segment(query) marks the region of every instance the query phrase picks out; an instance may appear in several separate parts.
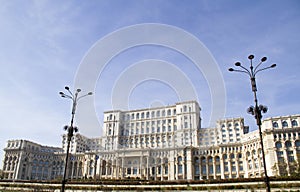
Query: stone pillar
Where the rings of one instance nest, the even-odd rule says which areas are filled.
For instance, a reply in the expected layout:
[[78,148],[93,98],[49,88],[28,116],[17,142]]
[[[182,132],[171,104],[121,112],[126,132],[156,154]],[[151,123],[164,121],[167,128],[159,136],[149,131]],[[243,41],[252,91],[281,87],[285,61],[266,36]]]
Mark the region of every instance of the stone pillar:
[[168,179],[171,180],[175,180],[175,176],[174,169],[175,169],[174,164],[175,164],[174,159],[174,153],[171,152],[170,157],[168,160],[169,169],[168,172],[168,177],[169,175]]
[[206,166],[205,164],[206,168],[206,179],[209,179],[209,161],[207,157],[206,158]]
[[97,160],[96,167],[96,175],[100,176],[99,177],[100,179],[101,175],[101,170],[102,172],[101,165],[101,160],[100,156]]
[[83,175],[84,177],[88,175],[88,165],[89,161],[87,159],[89,158],[85,157],[85,161],[83,165]]
[[283,156],[286,161],[287,166],[286,167],[288,168],[286,168],[288,176],[290,176],[290,169],[288,165],[288,160],[287,149],[288,148],[284,147],[283,154]]
[[121,160],[121,179],[124,179],[125,172],[124,171],[125,167],[124,169],[124,157],[122,157]]
[[109,167],[108,162],[109,161],[105,160],[106,161],[105,168],[105,178],[107,178],[108,174],[108,169]]
[[147,159],[146,173],[146,179],[149,180],[149,174],[150,176],[149,167],[149,156],[148,155],[146,161]]
[[232,178],[232,162],[230,158],[229,157],[228,166],[229,178]]
[[116,158],[116,178],[119,179],[120,177],[120,169],[119,162],[119,158]]
[[187,168],[186,172],[187,180],[192,180],[193,178],[193,169],[194,171],[193,167],[194,167],[192,164],[192,154],[191,149],[187,149],[186,154],[186,168]]
[[216,178],[216,164],[215,157],[213,157],[213,176],[215,180]]
[[138,173],[140,178],[142,178],[143,172],[143,156],[141,156],[140,159],[140,164]]
[[201,157],[199,157],[199,163],[200,161],[199,166],[199,176],[200,180],[203,180],[202,171]]
[[248,163],[248,158],[246,154],[246,153],[241,154],[243,155],[243,165],[245,176],[243,177],[247,178],[245,177],[249,178],[249,174]]
[[220,163],[221,175],[221,179],[224,179],[225,177],[224,165],[224,161],[223,156],[221,153],[220,159]]
[[[239,176],[240,171],[239,171],[239,160],[238,160],[238,157],[236,155],[235,164],[236,164],[236,176],[238,179],[240,176]],[[237,155],[237,154],[236,154]]]
[[[74,167],[75,163],[73,161],[72,163],[71,170],[71,174],[70,178],[73,179],[74,177]],[[72,160],[71,159],[71,161],[72,161]]]
[[164,173],[163,175],[164,171],[163,158],[160,158],[160,171],[161,175],[160,173],[161,179],[162,182],[163,178]]

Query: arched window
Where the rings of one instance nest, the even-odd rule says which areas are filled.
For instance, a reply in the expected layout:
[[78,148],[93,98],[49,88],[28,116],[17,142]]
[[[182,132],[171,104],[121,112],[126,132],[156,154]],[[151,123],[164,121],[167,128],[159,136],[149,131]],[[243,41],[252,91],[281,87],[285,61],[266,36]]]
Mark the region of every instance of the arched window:
[[180,155],[178,158],[178,163],[181,163],[182,161],[182,157]]
[[282,122],[282,127],[284,128],[288,127],[288,123],[285,121]]
[[296,147],[300,147],[300,140],[296,140],[298,141],[295,141],[295,145]]
[[206,159],[207,158],[203,157],[201,159],[201,164],[204,165],[206,164]]
[[149,112],[146,112],[146,118],[149,118]]
[[160,117],[160,111],[157,111],[156,114],[157,117]]
[[164,118],[165,114],[165,110],[162,111],[162,115]]
[[139,119],[139,113],[136,114],[136,119]]
[[143,120],[144,116],[144,112],[141,113],[141,117]]
[[292,120],[292,124],[293,128],[294,126],[298,126],[298,124],[296,120]]
[[248,151],[247,150],[246,156],[249,157],[250,156],[250,152]]
[[274,128],[278,128],[278,123],[277,122],[273,122],[273,126]]
[[282,146],[281,142],[276,142],[275,146],[276,146],[277,149],[282,148]]
[[151,113],[151,117],[154,118],[155,116],[155,112],[153,110]]
[[289,141],[287,141],[286,140],[285,145],[287,148],[292,146],[291,142]]
[[242,157],[242,153],[239,153],[238,156],[239,159],[243,158]]
[[171,111],[172,110],[168,109],[167,114],[169,117],[171,115]]

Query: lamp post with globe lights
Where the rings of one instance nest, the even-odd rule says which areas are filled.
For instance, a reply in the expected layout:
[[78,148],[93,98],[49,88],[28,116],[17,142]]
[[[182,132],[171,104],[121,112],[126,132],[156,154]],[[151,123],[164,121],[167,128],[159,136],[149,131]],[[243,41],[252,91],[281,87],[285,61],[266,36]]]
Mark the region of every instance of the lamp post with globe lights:
[[266,106],[258,104],[257,94],[256,77],[257,73],[258,73],[265,70],[276,67],[276,64],[273,64],[267,67],[260,68],[261,64],[265,62],[267,59],[267,57],[262,57],[260,63],[253,67],[253,63],[254,55],[249,55],[248,58],[250,61],[250,70],[243,66],[242,66],[240,62],[235,62],[235,66],[241,68],[239,69],[229,68],[230,73],[231,72],[239,72],[247,74],[250,78],[251,85],[253,94],[254,94],[254,98],[255,106],[250,106],[247,110],[248,113],[253,115],[256,119],[256,123],[259,129],[260,141],[262,153],[263,164],[265,177],[266,191],[270,192],[270,183],[266,168],[266,164],[265,157],[263,141],[262,133],[261,129],[262,119],[262,113],[266,113],[268,109]]
[[70,90],[70,88],[66,86],[65,89],[66,89],[68,93],[60,92],[58,93],[64,98],[70,99],[72,100],[72,104],[71,121],[70,126],[66,125],[65,127],[64,125],[64,130],[68,132],[67,137],[67,146],[65,163],[63,179],[62,178],[62,183],[61,192],[65,192],[66,176],[67,168],[68,164],[69,154],[70,142],[74,134],[74,133],[78,132],[78,128],[73,126],[74,119],[75,115],[76,108],[78,100],[82,98],[93,94],[90,92],[84,95],[80,96],[78,96],[81,91],[81,89],[77,89],[74,95]]

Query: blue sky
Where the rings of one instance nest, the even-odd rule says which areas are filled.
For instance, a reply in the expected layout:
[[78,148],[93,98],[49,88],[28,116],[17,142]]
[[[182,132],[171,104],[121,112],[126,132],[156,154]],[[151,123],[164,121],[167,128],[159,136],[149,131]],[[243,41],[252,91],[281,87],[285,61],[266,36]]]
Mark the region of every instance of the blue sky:
[[[58,94],[67,85],[73,86],[81,66],[92,47],[100,40],[125,27],[147,23],[155,23],[173,26],[190,34],[203,43],[217,64],[222,77],[226,92],[225,98],[220,98],[226,102],[226,112],[223,118],[234,117],[243,117],[252,130],[256,129],[253,117],[246,113],[246,108],[254,103],[248,77],[243,74],[228,73],[228,68],[233,67],[237,60],[248,66],[247,55],[254,54],[257,63],[262,56],[269,57],[265,65],[278,64],[277,68],[259,74],[257,78],[259,102],[268,106],[270,111],[263,117],[268,117],[293,114],[299,114],[300,82],[299,72],[300,68],[298,56],[300,48],[300,2],[296,0],[278,1],[199,1],[188,0],[120,1],[116,0],[82,1],[42,1],[1,0],[0,15],[0,82],[1,86],[0,101],[1,130],[0,141],[0,148],[4,149],[7,139],[26,139],[52,146],[60,146],[63,126],[70,122],[70,101],[60,98]],[[187,78],[195,92],[202,109],[203,126],[208,128],[212,104],[212,97],[206,75],[183,55],[167,47],[155,45],[143,45],[126,50],[112,58],[102,71],[93,90],[82,90],[87,92],[94,91],[94,96],[81,101],[78,107],[78,114],[82,116],[86,102],[93,102],[95,109],[94,114],[100,121],[98,129],[89,124],[80,123],[79,128],[81,133],[94,137],[101,135],[101,125],[103,111],[115,108],[111,98],[115,87],[123,79],[122,84],[128,77],[128,82],[141,74],[147,75],[144,70],[130,71],[131,67],[143,61],[154,60],[165,61],[180,71],[180,77]],[[128,109],[143,108],[164,104],[169,105],[179,101],[176,86],[157,78],[151,79],[146,77],[147,81],[138,82],[127,97]],[[167,75],[160,78],[167,78],[171,76],[168,70],[162,67],[154,67],[153,72]],[[101,52],[95,56],[100,58],[105,53]],[[4,157],[2,150],[0,156]],[[152,64],[147,62],[147,66]]]

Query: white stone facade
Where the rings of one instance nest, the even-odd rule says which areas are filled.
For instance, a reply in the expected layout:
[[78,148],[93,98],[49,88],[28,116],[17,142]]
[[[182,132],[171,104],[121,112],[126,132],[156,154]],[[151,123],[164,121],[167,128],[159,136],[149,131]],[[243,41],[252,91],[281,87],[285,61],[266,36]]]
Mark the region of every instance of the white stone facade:
[[5,149],[4,148],[5,154],[3,162],[3,175],[5,179],[9,179],[16,180],[20,179],[23,180],[31,180],[35,179],[40,180],[48,180],[53,179],[57,176],[63,174],[63,167],[64,163],[63,159],[64,155],[61,148],[45,146],[29,141],[25,140],[9,140]]
[[[170,106],[126,111],[108,111],[104,113],[103,131],[104,135],[99,138],[89,138],[77,133],[72,139],[70,147],[70,161],[67,174],[69,178],[94,178],[109,179],[138,178],[150,180],[176,180],[180,179],[191,180],[260,177],[264,174],[259,136],[258,130],[249,133],[249,127],[244,125],[244,118],[230,118],[217,121],[214,128],[201,128],[200,107],[196,101],[187,101]],[[272,176],[279,175],[291,175],[298,165],[300,150],[300,115],[293,115],[264,119],[262,126],[268,175]],[[21,148],[17,150],[8,145],[5,149],[4,168],[3,168],[5,179],[50,179],[61,177],[65,154],[58,149],[47,153],[49,157],[49,168],[47,177],[40,176],[32,173],[33,162],[40,161],[36,158],[39,153],[46,155],[38,150],[33,153]],[[63,135],[62,147],[66,152],[66,135]],[[30,164],[23,163],[28,156]],[[24,167],[28,172],[21,174]],[[24,141],[19,140],[15,141],[8,141],[8,143]],[[14,157],[16,157],[14,165],[12,164]],[[39,148],[43,146],[36,144]]]

